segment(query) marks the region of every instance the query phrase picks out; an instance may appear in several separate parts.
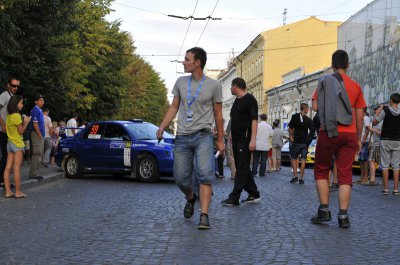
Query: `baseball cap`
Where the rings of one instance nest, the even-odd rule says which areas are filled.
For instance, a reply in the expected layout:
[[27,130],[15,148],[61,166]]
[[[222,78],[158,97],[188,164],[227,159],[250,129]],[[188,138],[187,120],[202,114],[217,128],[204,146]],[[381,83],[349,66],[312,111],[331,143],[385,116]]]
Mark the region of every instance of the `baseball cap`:
[[35,97],[35,101],[36,101],[42,98],[44,99],[44,96],[40,94]]

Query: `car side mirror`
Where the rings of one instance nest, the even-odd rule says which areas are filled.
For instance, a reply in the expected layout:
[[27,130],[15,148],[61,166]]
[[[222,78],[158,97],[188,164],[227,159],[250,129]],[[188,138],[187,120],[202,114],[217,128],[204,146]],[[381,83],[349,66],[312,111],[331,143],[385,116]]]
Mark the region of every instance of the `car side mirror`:
[[131,141],[130,137],[126,136],[128,135],[123,135],[122,138],[123,141]]

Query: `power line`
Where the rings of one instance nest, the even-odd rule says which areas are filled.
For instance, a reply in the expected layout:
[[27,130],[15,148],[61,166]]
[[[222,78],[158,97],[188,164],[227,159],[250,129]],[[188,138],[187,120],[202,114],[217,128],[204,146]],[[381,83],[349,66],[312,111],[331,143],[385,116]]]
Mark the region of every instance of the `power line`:
[[139,10],[148,12],[157,14],[161,15],[168,16],[167,14],[156,11],[151,10],[137,7],[132,6],[128,5],[115,2],[116,5],[118,5],[130,8]]
[[[201,39],[203,35],[203,34],[205,31],[210,20],[211,19],[208,19],[204,28],[203,29],[202,33],[201,33],[199,38],[195,46],[197,46]],[[211,17],[212,17],[212,16],[219,2],[219,0],[217,0],[217,1],[211,13],[212,14],[208,16]]]
[[323,11],[322,15],[327,12],[331,10],[333,10],[347,3],[351,2],[351,0],[345,0],[345,1],[331,8],[330,8],[324,12]]
[[[139,10],[152,13],[174,18],[178,18],[188,20],[186,19],[203,20],[209,19],[216,20],[269,20],[281,20],[282,18],[281,16],[277,17],[271,17],[249,18],[245,18],[229,17],[213,18],[209,16],[207,17],[202,17],[184,16],[176,15],[172,14],[168,14],[161,12],[142,8],[130,5],[115,2],[116,5],[124,6],[125,7]],[[356,11],[339,12],[326,14],[327,11],[334,9],[335,8],[332,8],[328,10],[323,14],[308,14],[292,16],[287,16],[287,19],[315,16],[318,17],[324,16],[328,16],[340,14],[347,14],[345,13],[353,14],[358,11]],[[387,8],[380,8],[383,9],[389,9]],[[377,10],[381,10],[379,9],[374,9]]]
[[[193,19],[191,18],[185,34],[180,49],[178,53],[175,61],[178,62],[178,59],[180,55],[185,41]],[[192,18],[196,10],[198,3],[199,0],[197,0],[193,11],[192,16]]]
[[187,17],[175,15],[168,15],[166,16],[171,17],[185,20],[189,19],[198,20],[208,20],[206,19],[211,20],[209,19],[214,20],[223,20],[220,18],[215,18],[210,16],[210,15],[206,17],[193,17],[192,15]]

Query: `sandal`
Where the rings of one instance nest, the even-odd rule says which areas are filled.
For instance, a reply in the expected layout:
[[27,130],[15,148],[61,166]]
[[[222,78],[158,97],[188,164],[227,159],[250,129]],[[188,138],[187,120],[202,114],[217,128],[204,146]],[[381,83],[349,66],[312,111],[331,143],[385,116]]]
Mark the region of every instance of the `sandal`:
[[375,181],[369,181],[367,185],[370,186],[376,186],[379,184]]
[[24,194],[20,196],[13,196],[17,199],[26,198],[29,196],[26,194]]

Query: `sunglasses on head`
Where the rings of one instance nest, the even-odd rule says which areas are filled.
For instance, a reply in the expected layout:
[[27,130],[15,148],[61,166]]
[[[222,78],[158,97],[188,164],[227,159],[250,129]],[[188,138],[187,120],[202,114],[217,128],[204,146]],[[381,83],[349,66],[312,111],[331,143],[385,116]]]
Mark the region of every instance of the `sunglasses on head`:
[[19,88],[19,85],[9,84],[11,87],[15,88]]

